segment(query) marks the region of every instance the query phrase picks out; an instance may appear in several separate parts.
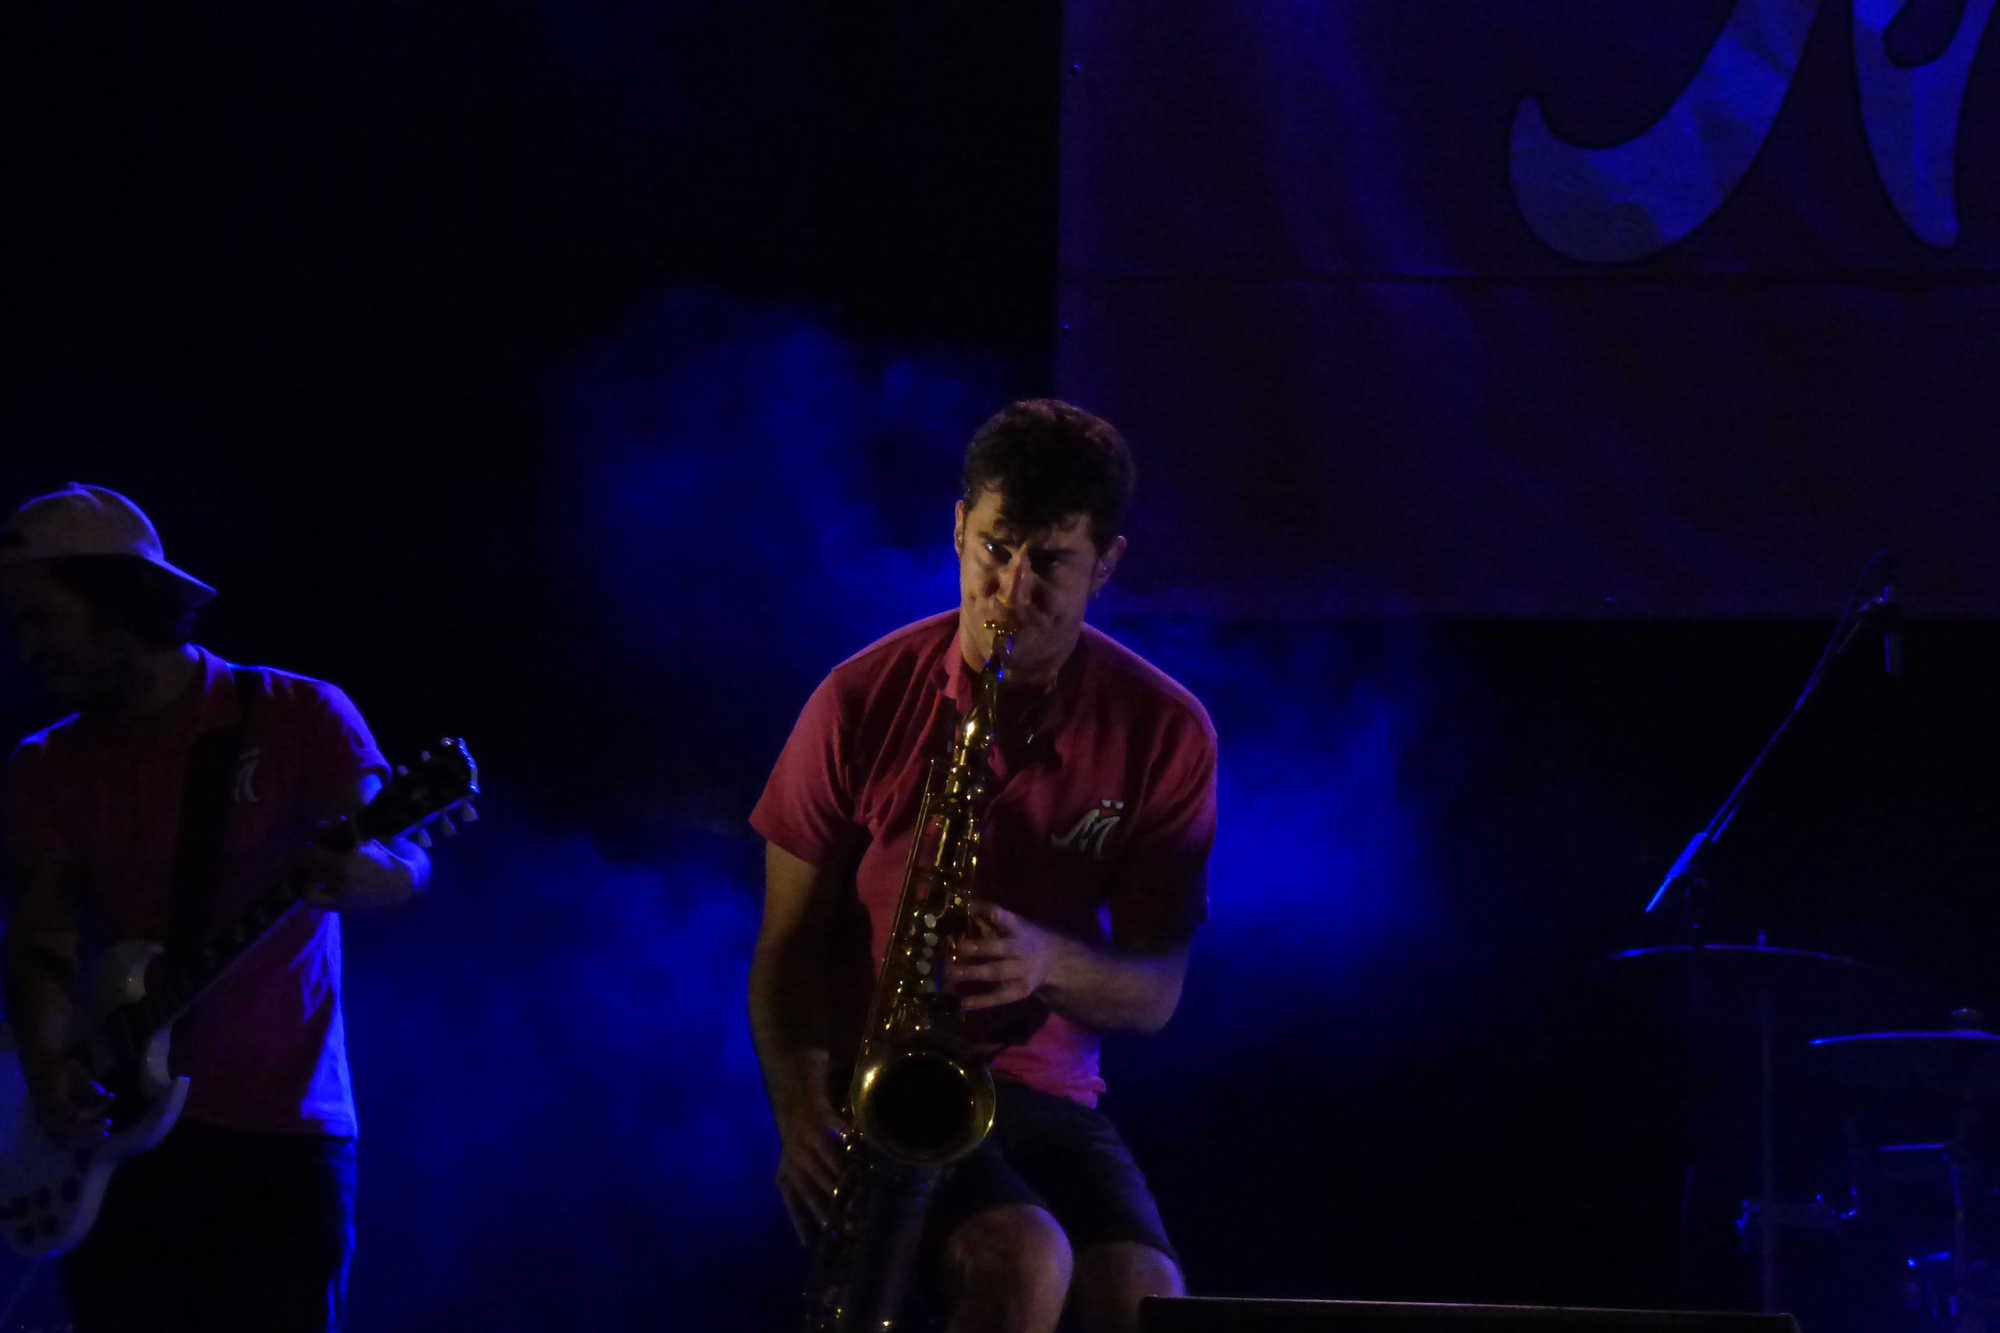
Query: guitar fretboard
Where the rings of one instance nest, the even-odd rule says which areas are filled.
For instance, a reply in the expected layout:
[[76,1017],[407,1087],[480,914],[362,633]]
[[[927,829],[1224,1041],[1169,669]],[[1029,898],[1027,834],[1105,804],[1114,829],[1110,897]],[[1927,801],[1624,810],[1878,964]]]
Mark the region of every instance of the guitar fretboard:
[[[222,974],[298,906],[311,886],[310,878],[296,870],[275,884],[192,954],[163,956],[147,977],[145,995],[108,1015],[103,1029],[115,1063],[123,1065],[139,1061],[153,1037],[176,1021]],[[396,832],[390,810],[371,807],[327,831],[318,841],[335,850],[350,850],[366,839]]]
[[106,1024],[115,1057],[122,1062],[137,1060],[155,1034],[171,1025],[238,959],[265,936],[301,902],[310,884],[304,876],[295,873],[268,891],[193,954],[163,958],[148,978],[145,997],[118,1009]]
[[[146,978],[144,997],[108,1014],[101,1028],[114,1064],[129,1068],[139,1062],[152,1039],[179,1018],[224,972],[298,906],[313,885],[305,871],[296,870],[279,881],[192,954],[170,954],[160,959]],[[468,801],[478,793],[477,770],[462,740],[445,739],[435,759],[427,751],[414,771],[405,770],[359,812],[322,830],[315,842],[336,853],[349,853],[367,841],[397,837]]]

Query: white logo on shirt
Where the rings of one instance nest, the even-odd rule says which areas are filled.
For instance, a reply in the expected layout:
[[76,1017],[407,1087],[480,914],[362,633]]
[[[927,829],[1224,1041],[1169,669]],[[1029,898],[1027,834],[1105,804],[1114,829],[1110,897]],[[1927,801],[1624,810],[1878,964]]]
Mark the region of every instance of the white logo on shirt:
[[1126,806],[1121,800],[1104,799],[1099,801],[1098,806],[1089,810],[1068,832],[1050,837],[1051,846],[1057,849],[1075,848],[1102,861],[1106,840],[1122,817],[1120,813]]
[[241,752],[237,759],[234,782],[234,803],[239,804],[255,803],[258,799],[255,790],[256,771],[261,754],[261,747],[251,747]]

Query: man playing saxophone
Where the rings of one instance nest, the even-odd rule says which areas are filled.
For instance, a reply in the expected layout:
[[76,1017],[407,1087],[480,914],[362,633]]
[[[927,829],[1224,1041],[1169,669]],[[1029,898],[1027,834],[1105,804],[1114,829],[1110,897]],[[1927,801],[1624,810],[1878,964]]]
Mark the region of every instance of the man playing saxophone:
[[951,1307],[951,1330],[1053,1331],[1067,1310],[1079,1330],[1131,1330],[1142,1297],[1181,1293],[1181,1270],[1143,1177],[1097,1103],[1101,1035],[1158,1032],[1178,1004],[1191,937],[1206,914],[1205,866],[1214,834],[1215,735],[1203,707],[1183,687],[1082,621],[1127,547],[1119,531],[1134,472],[1126,446],[1109,424],[1064,403],[1032,400],[1002,410],[969,443],[954,527],[962,596],[957,609],[898,630],[836,668],[807,702],[751,820],[767,842],[767,898],[749,984],[752,1028],[783,1145],[776,1183],[803,1239],[823,1223],[841,1162],[838,1093],[853,1057],[899,892],[926,775],[973,696],[998,621],[1016,631],[989,762],[971,931],[945,973],[990,1052],[998,1105],[992,1133],[938,1187],[924,1240],[925,1280]]

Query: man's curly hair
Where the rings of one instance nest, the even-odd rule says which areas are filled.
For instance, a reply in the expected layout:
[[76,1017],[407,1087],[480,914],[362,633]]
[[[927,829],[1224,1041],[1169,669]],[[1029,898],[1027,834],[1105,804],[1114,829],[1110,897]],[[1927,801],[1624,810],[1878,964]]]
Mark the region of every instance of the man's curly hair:
[[1101,554],[1118,535],[1134,484],[1135,468],[1125,441],[1109,423],[1073,405],[1052,399],[1019,401],[993,415],[974,435],[967,449],[962,479],[963,497],[969,510],[988,490],[998,490],[1007,520],[1027,532],[1040,531],[1079,514],[1087,515],[1092,542]]

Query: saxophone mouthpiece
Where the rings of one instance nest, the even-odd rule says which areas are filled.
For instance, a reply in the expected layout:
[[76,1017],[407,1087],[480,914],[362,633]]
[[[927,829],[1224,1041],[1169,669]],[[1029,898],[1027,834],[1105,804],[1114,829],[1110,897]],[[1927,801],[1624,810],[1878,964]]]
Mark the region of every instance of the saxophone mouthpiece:
[[989,672],[1006,675],[1010,668],[1016,627],[1010,616],[986,621],[984,627],[990,635],[986,666]]

